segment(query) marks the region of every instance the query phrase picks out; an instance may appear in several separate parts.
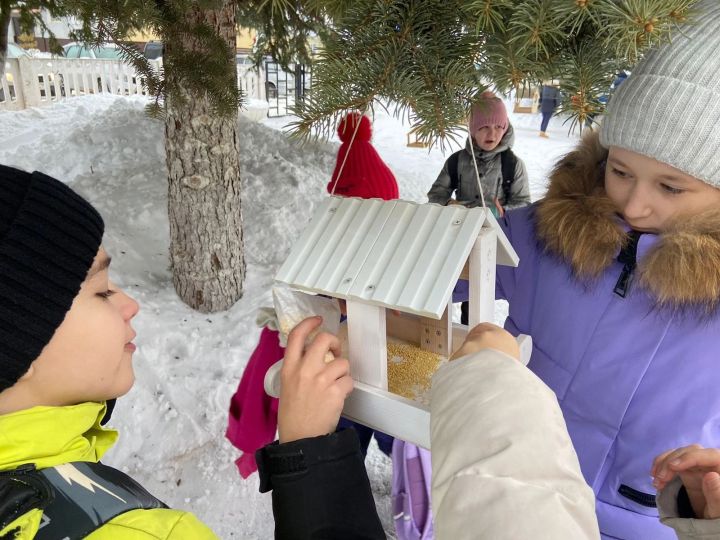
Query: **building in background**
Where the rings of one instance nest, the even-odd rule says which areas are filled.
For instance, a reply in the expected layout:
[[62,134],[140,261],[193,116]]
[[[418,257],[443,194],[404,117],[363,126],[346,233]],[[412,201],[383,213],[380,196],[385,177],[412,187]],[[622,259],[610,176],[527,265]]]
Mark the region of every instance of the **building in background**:
[[[37,49],[46,53],[49,49],[48,34],[37,24],[32,34],[24,34],[21,29],[20,22],[20,14],[18,10],[11,15],[8,37],[8,42],[17,44],[25,49]],[[40,15],[45,25],[52,31],[61,47],[73,41],[72,33],[82,27],[81,21],[73,17],[52,17],[48,11],[40,8]],[[238,27],[236,42],[236,53],[246,55],[251,52],[255,42],[257,33],[252,29]],[[150,42],[160,42],[159,36],[149,31],[142,31],[131,34],[129,41],[136,45],[140,50],[144,50],[146,44]]]

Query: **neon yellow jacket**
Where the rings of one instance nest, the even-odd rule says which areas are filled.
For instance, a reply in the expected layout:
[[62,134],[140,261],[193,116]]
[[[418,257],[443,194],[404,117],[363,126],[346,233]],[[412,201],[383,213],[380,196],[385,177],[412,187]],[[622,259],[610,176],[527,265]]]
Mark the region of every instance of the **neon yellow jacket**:
[[[27,463],[33,463],[40,469],[75,461],[97,462],[118,438],[118,432],[99,426],[105,412],[105,405],[100,403],[84,403],[66,407],[36,407],[5,415],[0,415],[0,470],[10,470]],[[217,536],[191,513],[168,509],[138,510],[128,511],[116,517],[88,536],[87,540],[158,540],[217,540]],[[29,540],[35,537],[43,511],[33,510],[20,517],[0,532],[0,537],[19,527],[21,531],[14,537],[18,540]]]

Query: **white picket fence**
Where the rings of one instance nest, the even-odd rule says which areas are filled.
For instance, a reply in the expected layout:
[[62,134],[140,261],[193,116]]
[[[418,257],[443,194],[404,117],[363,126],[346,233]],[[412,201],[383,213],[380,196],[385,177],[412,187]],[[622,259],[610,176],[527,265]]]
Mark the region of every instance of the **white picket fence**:
[[[23,57],[15,59],[8,59],[6,63],[5,76],[0,78],[0,110],[19,110],[29,107],[38,107],[80,95],[106,93],[118,95],[146,95],[141,78],[131,66],[118,60],[101,59],[36,58]],[[265,87],[263,74],[245,65],[237,65],[237,82],[247,98],[265,99]],[[162,59],[150,62],[156,70],[162,68]]]

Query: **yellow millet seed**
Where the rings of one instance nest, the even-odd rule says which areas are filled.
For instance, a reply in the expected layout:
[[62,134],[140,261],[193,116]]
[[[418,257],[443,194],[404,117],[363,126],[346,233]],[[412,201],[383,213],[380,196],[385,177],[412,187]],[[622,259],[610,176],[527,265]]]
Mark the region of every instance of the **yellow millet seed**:
[[423,350],[415,346],[396,343],[387,343],[388,369],[388,387],[389,391],[407,398],[416,400],[422,394],[429,390],[432,376],[441,363],[444,357],[435,353]]

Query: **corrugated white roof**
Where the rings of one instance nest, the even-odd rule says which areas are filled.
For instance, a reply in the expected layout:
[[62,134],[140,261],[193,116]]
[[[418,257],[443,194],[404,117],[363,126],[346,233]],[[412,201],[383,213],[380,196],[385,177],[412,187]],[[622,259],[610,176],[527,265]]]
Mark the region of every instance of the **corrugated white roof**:
[[330,197],[322,203],[276,276],[276,281],[304,291],[346,299],[355,299],[424,316],[440,318],[449,301],[455,284],[483,226],[495,228],[498,233],[497,264],[517,266],[518,257],[490,212],[483,208],[468,209],[458,205],[444,207],[434,204],[419,204],[408,201]]

